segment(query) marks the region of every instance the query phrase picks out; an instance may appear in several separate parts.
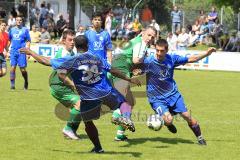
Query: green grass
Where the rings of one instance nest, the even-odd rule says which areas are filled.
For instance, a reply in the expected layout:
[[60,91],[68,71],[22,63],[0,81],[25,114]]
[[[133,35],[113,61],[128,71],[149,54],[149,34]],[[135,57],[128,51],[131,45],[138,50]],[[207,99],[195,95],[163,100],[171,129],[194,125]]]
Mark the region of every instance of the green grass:
[[146,115],[152,113],[146,97],[141,96],[145,91],[145,86],[138,88],[134,87],[135,93],[138,97],[133,116],[136,124],[136,133],[127,132],[131,141],[127,142],[114,142],[113,139],[117,128],[110,123],[110,114],[105,115],[99,120],[95,122],[98,127],[102,145],[106,153],[101,155],[92,154],[87,152],[93,147],[86,135],[82,123],[78,132],[83,138],[79,141],[74,141],[66,140],[62,137],[61,130],[65,123],[57,118],[54,113],[54,109],[57,101],[53,99],[49,93],[48,82],[48,77],[51,69],[35,63],[29,63],[28,69],[30,82],[28,91],[22,90],[23,86],[23,81],[19,72],[17,73],[16,90],[10,92],[9,85],[9,74],[0,79],[0,89],[1,93],[0,110],[0,160],[68,160],[85,159],[98,160],[102,159],[106,160],[125,159],[142,159],[146,160],[159,159],[168,160],[166,159],[183,160],[215,159],[218,160],[239,159],[240,141],[240,122],[239,109],[240,100],[239,95],[240,77],[240,73],[228,72],[192,71],[184,71],[176,70],[175,77],[179,88],[185,98],[185,102],[190,110],[193,116],[198,119],[202,129],[203,134],[207,141],[208,145],[203,147],[196,144],[196,139],[186,124],[181,118],[177,117],[175,123],[178,129],[178,133],[174,135],[170,133],[164,128],[157,132],[149,130],[145,124]]

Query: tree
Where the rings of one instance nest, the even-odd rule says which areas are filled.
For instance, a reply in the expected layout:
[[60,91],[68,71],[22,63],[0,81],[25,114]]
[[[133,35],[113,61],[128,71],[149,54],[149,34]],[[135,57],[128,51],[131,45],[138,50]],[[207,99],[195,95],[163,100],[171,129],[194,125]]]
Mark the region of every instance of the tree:
[[220,7],[224,6],[228,6],[232,8],[235,13],[239,13],[240,11],[240,1],[238,0],[214,0],[212,1],[216,3],[216,5],[218,5]]

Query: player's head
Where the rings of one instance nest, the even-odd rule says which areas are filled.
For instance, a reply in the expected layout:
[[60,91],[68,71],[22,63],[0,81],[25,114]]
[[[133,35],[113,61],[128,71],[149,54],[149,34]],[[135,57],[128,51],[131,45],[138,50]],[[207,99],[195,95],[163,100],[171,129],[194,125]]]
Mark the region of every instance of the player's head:
[[88,40],[84,35],[80,35],[76,37],[75,40],[75,46],[78,52],[81,51],[86,52],[88,49]]
[[168,42],[164,39],[159,39],[156,43],[155,47],[156,49],[156,56],[158,60],[164,60],[165,57],[168,51]]
[[75,32],[73,30],[69,29],[68,29],[64,31],[63,30],[62,38],[62,42],[65,46],[66,50],[70,51],[71,50],[75,47],[74,46]]
[[23,24],[23,20],[22,16],[18,15],[17,14],[16,21],[16,26],[21,26]]
[[93,28],[96,29],[100,29],[102,24],[102,14],[99,12],[95,12],[94,14],[93,12],[92,20]]
[[149,26],[143,31],[142,36],[143,41],[147,44],[149,44],[155,39],[157,31],[156,31],[155,27]]
[[0,30],[1,32],[6,30],[6,22],[2,19],[0,19]]

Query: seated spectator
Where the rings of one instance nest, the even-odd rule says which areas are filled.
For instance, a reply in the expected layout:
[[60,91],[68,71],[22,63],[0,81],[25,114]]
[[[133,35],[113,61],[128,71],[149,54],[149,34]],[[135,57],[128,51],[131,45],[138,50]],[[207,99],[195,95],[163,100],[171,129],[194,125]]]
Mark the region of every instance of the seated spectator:
[[229,40],[224,49],[224,51],[228,51],[232,52],[237,51],[237,45],[238,45],[240,40],[237,36],[236,33],[232,33]]
[[59,20],[57,21],[56,28],[58,32],[58,36],[61,37],[62,35],[62,33],[67,26],[66,27],[66,23],[67,23],[65,19],[64,19],[62,14],[59,15]]
[[51,37],[48,31],[47,32],[47,28],[42,27],[41,32],[41,38],[40,36],[41,40],[40,43],[47,44],[49,44],[51,39]]
[[177,36],[171,32],[169,32],[167,37],[168,47],[169,51],[173,51],[177,50]]
[[201,25],[200,26],[199,20],[196,20],[194,25],[192,26],[192,30],[196,35],[199,34]]
[[208,36],[209,32],[208,23],[207,19],[205,19],[205,23],[202,24],[200,28],[200,31],[198,35],[199,35],[199,41],[201,45],[203,43],[205,38]]
[[32,25],[32,31],[31,29],[30,34],[31,42],[34,43],[39,43],[41,39],[41,32],[39,32],[37,27],[35,26],[37,25]]
[[141,22],[140,24],[138,17],[137,19],[136,17],[132,25],[132,27],[133,32],[134,32],[138,34],[141,32],[142,28]]
[[76,35],[76,36],[83,35],[84,35],[85,29],[85,27],[81,25],[78,27],[78,29]]
[[180,50],[186,50],[189,43],[189,36],[186,32],[186,29],[184,28],[182,28],[182,32],[178,35],[177,42],[177,49]]
[[199,40],[199,36],[197,34],[196,35],[194,31],[190,31],[192,32],[189,32],[189,42],[188,47],[192,47],[196,46],[199,41],[197,40]]
[[222,27],[224,26],[219,23],[219,19],[217,19],[215,24],[213,26],[213,30],[214,31],[210,32],[210,36],[212,37],[213,43],[218,44],[216,45],[221,46],[217,43],[219,42],[219,38],[223,35],[223,30],[224,28]]
[[225,31],[221,37],[219,38],[218,43],[220,48],[219,49],[220,51],[225,49],[226,46],[229,40],[229,36],[228,32]]

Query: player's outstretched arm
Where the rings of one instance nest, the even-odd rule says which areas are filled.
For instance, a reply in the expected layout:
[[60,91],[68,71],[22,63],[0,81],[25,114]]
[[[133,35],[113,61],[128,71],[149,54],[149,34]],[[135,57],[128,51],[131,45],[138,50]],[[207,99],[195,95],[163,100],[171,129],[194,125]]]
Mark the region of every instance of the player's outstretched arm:
[[192,55],[189,57],[188,58],[188,62],[186,63],[191,63],[196,62],[210,55],[214,52],[216,52],[216,48],[211,47],[209,48],[208,49],[205,53],[196,55]]
[[38,55],[37,53],[29,49],[25,48],[21,48],[20,51],[20,53],[32,56],[32,57],[40,63],[47,66],[51,66],[50,61],[50,59],[46,57]]
[[67,86],[70,87],[74,92],[76,89],[76,88],[72,80],[68,77],[66,72],[61,72],[64,70],[58,70],[57,73],[58,71],[58,76],[61,81]]
[[125,75],[120,71],[117,69],[112,67],[110,71],[111,74],[116,77],[120,78],[129,82],[135,84],[139,86],[141,86],[141,83],[138,79],[134,78],[130,78]]

